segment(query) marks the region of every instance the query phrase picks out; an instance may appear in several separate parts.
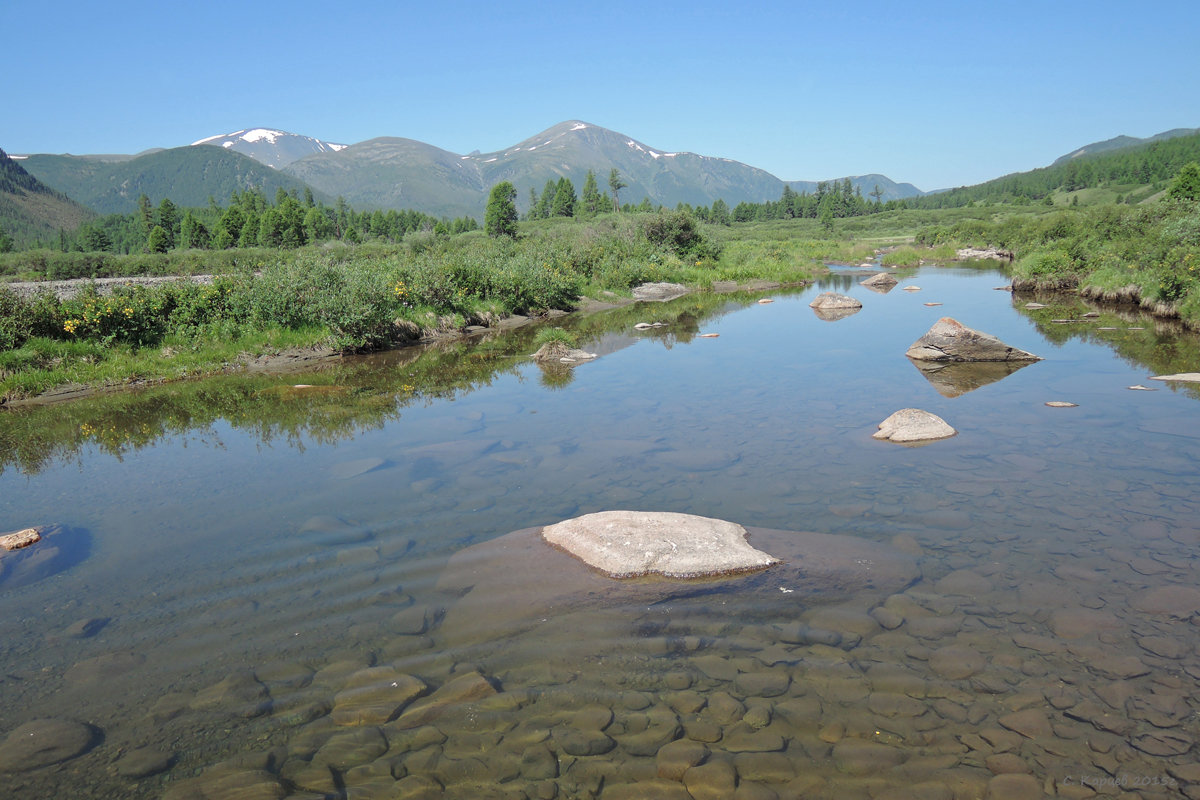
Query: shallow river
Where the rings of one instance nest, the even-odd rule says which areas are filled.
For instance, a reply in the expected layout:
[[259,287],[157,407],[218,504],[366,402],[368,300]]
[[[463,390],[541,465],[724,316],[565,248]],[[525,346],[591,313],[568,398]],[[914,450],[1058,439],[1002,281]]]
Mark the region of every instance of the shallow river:
[[[1200,394],[1149,376],[1200,370],[1198,341],[1147,319],[1048,297],[1032,312],[996,272],[926,267],[883,295],[857,284],[872,272],[837,271],[815,287],[756,295],[700,296],[566,319],[596,361],[546,372],[528,360],[532,330],[437,349],[366,356],[303,375],[229,377],[0,414],[0,532],[49,525],[40,551],[0,558],[0,794],[32,798],[808,798],[1011,798],[1136,793],[1144,797],[1199,797],[1200,669]],[[703,582],[649,603],[626,585],[577,597],[554,595],[535,548],[518,567],[501,536],[598,510],[684,511],[756,528],[834,534],[916,566],[903,585],[775,586],[770,569],[751,582]],[[1045,358],[1008,374],[986,370],[926,377],[903,352],[942,315]],[[958,436],[914,449],[871,439],[879,421],[906,406],[927,409],[956,427]],[[861,312],[828,322],[807,305],[828,288],[860,298]],[[667,323],[643,334],[637,321]]]

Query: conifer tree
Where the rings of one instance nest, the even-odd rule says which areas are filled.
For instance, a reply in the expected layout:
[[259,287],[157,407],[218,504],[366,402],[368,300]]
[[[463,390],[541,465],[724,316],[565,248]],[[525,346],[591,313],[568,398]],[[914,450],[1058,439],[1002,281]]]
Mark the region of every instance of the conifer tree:
[[610,175],[608,181],[612,196],[614,211],[620,211],[619,194],[619,189],[628,187],[628,184],[622,181],[619,172],[616,168],[611,168]]
[[602,197],[599,191],[595,175],[593,171],[589,169],[586,176],[577,215],[587,217],[594,216],[602,210]]
[[552,216],[570,217],[574,215],[576,196],[572,182],[563,175],[557,183],[551,212]]
[[485,229],[488,236],[516,238],[518,214],[515,204],[516,190],[511,182],[505,181],[494,186],[491,190],[485,212]]

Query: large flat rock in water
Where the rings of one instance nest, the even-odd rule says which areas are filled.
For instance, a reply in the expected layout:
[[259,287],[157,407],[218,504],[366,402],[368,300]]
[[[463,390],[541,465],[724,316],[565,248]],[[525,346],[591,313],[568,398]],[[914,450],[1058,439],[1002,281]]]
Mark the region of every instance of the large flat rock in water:
[[796,603],[798,613],[816,602],[834,602],[867,592],[882,598],[905,588],[921,576],[915,558],[887,544],[847,536],[746,527],[748,544],[780,561],[756,572],[691,579],[670,578],[659,575],[619,579],[611,577],[545,541],[542,526],[510,533],[462,550],[450,559],[437,587],[452,597],[439,631],[447,643],[495,640],[528,629],[551,617],[579,611],[628,607],[641,612],[650,604],[707,593],[753,593],[775,602]]
[[752,547],[746,542],[746,531],[742,526],[721,520],[679,513],[657,512],[610,511],[590,514],[545,527],[541,533],[547,542],[566,551],[610,577],[617,578],[639,577],[656,574],[671,578],[689,579],[762,569],[778,562],[775,558]]
[[942,317],[928,331],[909,348],[906,354],[909,358],[921,361],[1039,361],[1040,357],[1008,345],[991,335],[974,330],[949,317]]

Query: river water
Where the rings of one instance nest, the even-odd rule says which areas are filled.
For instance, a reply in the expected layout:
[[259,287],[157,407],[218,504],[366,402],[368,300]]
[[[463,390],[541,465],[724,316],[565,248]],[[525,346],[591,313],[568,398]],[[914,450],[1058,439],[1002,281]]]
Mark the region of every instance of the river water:
[[[885,295],[858,285],[870,272],[836,270],[813,287],[762,294],[701,295],[562,320],[599,359],[576,367],[544,370],[527,359],[532,332],[353,359],[304,375],[227,377],[0,414],[0,531],[48,525],[40,556],[7,554],[0,565],[0,783],[11,797],[135,798],[382,797],[961,798],[1136,792],[1145,797],[1200,796],[1196,756],[1200,623],[1196,552],[1200,539],[1200,395],[1151,375],[1200,370],[1196,337],[1128,311],[1092,310],[1076,299],[1013,297],[996,271],[924,267]],[[829,590],[708,582],[651,601],[620,588],[565,598],[535,549],[519,563],[502,535],[599,510],[682,511],[759,529],[827,533],[916,567],[897,584]],[[903,352],[942,315],[1044,357],[1016,371],[977,370],[926,377]],[[959,435],[915,449],[871,439],[879,421],[907,406],[941,415]],[[825,289],[860,298],[863,310],[840,320],[819,319],[807,303]],[[635,321],[666,323],[639,333]]]

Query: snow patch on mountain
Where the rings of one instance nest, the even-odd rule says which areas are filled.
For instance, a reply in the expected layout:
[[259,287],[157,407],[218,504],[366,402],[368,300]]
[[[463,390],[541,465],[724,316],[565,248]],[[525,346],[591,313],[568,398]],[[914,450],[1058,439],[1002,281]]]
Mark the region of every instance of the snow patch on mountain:
[[325,142],[321,140],[276,129],[254,128],[203,138],[191,144],[196,145],[216,145],[239,152],[273,168],[280,168],[307,156],[324,152],[335,152],[345,149],[348,145]]

